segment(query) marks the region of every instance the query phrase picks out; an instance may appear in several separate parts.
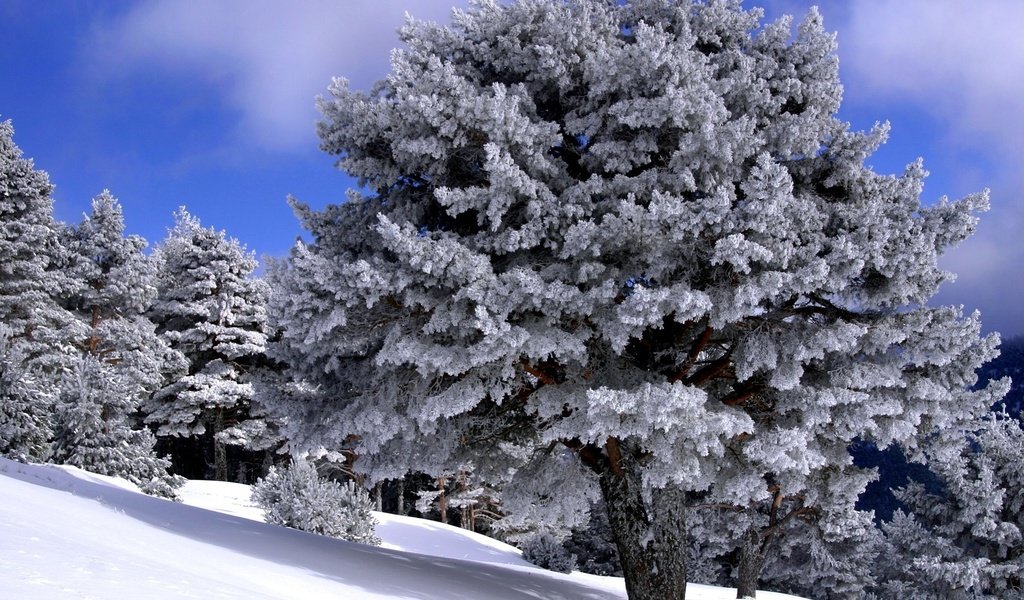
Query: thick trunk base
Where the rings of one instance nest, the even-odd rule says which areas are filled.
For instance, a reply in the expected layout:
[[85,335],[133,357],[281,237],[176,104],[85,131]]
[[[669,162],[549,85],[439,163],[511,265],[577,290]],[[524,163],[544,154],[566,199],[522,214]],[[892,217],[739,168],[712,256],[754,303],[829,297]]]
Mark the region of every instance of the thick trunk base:
[[759,579],[764,565],[765,557],[759,535],[755,532],[751,532],[740,548],[737,584],[737,599],[750,598],[755,598]]
[[686,558],[685,511],[682,493],[675,490],[654,490],[650,507],[644,502],[639,474],[624,471],[619,474],[605,473],[599,479],[615,543],[618,549],[625,580],[627,595],[630,600],[684,600],[686,592]]

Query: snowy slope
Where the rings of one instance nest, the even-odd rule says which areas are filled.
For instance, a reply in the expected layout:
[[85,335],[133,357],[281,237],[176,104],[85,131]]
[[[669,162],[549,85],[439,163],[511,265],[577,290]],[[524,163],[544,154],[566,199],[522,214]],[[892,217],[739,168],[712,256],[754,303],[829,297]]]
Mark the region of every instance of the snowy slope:
[[[536,568],[522,558],[519,549],[484,535],[432,521],[383,513],[374,512],[377,522],[376,533],[383,541],[381,547],[442,557]],[[181,500],[186,504],[263,522],[263,512],[250,501],[251,490],[249,486],[235,483],[197,480],[188,482],[180,491]]]
[[[383,549],[349,543],[262,523],[259,512],[248,501],[248,487],[214,482],[190,482],[184,492],[185,503],[174,503],[140,494],[128,483],[66,467],[20,464],[0,458],[0,598],[39,599],[201,598],[206,599],[352,599],[471,600],[538,599],[619,600],[625,597],[621,580],[580,574],[560,575],[528,566],[513,548],[465,530],[384,514],[377,533],[386,541]],[[697,600],[724,600],[735,596],[734,590],[688,585],[688,597]],[[782,594],[758,593],[763,600],[793,599]]]

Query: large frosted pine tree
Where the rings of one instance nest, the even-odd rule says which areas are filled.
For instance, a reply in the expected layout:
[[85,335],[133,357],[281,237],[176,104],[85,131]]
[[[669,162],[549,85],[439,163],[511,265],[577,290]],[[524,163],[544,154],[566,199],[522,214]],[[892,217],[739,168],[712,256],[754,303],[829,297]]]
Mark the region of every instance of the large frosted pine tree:
[[73,281],[66,276],[67,257],[58,235],[59,228],[53,217],[52,186],[45,171],[35,170],[32,160],[24,158],[13,139],[14,131],[10,121],[0,122],[0,322],[7,326],[4,377],[14,377],[18,381],[34,381],[30,386],[17,385],[16,397],[1,396],[0,401],[6,407],[0,414],[0,452],[19,456],[23,459],[42,460],[49,455],[46,439],[39,443],[40,432],[32,434],[33,443],[26,446],[8,437],[12,428],[23,431],[23,424],[30,422],[47,429],[57,388],[56,382],[68,370],[75,353],[72,342],[76,321],[57,301],[58,296],[73,292]]
[[58,409],[54,459],[103,474],[120,476],[135,482],[148,491],[170,496],[178,480],[167,475],[169,461],[156,457],[154,451],[155,437],[141,424],[140,407],[170,377],[182,374],[185,367],[185,357],[170,348],[156,333],[154,324],[145,316],[157,295],[155,262],[144,254],[145,240],[137,236],[126,236],[121,205],[107,190],[92,200],[92,210],[79,225],[66,231],[64,243],[71,256],[69,273],[79,282],[75,293],[62,299],[63,303],[79,320],[79,335],[75,342],[81,354],[71,374],[63,380]]
[[228,474],[226,442],[219,434],[248,418],[250,401],[253,395],[252,374],[262,358],[266,344],[266,283],[252,277],[258,262],[238,241],[212,228],[204,228],[198,219],[182,208],[175,215],[175,225],[156,251],[158,262],[158,295],[148,316],[158,325],[158,332],[171,347],[184,355],[188,361],[187,374],[171,382],[158,391],[144,408],[148,415],[146,420],[156,425],[158,436],[197,437],[208,441],[213,450],[214,478],[226,481]]
[[[916,449],[919,437],[938,428],[950,429],[991,404],[999,390],[970,391],[976,366],[994,354],[995,336],[981,337],[978,316],[925,304],[949,275],[936,267],[937,256],[972,233],[986,195],[925,205],[920,200],[925,171],[918,161],[896,176],[877,174],[863,163],[887,135],[885,125],[863,134],[835,117],[841,96],[834,39],[815,10],[792,32],[789,18],[760,27],[760,13],[731,0],[522,1],[511,4],[483,1],[453,15],[451,26],[412,21],[401,32],[407,48],[393,53],[391,74],[366,95],[338,80],[322,102],[321,145],[370,192],[318,212],[296,202],[297,215],[313,236],[272,272],[272,317],[281,335],[271,354],[291,366],[297,390],[282,400],[295,446],[351,447],[360,457],[356,467],[385,473],[412,461],[471,465],[477,477],[502,479],[531,461],[568,467],[558,456],[569,452],[602,493],[632,600],[684,598],[687,499],[738,507],[750,515],[750,574],[770,545],[775,506],[813,506],[819,499],[854,499],[867,478],[854,470],[846,447],[855,438]],[[545,478],[519,478],[517,493]]]

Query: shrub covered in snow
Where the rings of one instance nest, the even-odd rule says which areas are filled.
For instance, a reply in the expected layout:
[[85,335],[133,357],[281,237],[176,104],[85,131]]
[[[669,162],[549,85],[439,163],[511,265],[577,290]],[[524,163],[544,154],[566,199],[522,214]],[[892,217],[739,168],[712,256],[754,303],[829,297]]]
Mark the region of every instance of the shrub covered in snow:
[[617,550],[607,516],[606,509],[602,501],[598,500],[591,505],[589,513],[589,521],[586,526],[574,529],[569,537],[563,542],[563,546],[568,552],[577,556],[577,567],[581,572],[599,575],[622,577],[622,569]]
[[253,485],[252,500],[264,510],[266,521],[301,530],[355,542],[379,545],[380,541],[374,534],[375,520],[372,514],[372,502],[367,492],[350,481],[343,484],[319,477],[314,466],[303,460],[294,460],[290,466],[284,469],[271,468],[267,476]]
[[547,533],[541,533],[527,540],[522,546],[523,558],[533,564],[552,571],[568,573],[576,568],[576,556],[569,553],[555,537]]

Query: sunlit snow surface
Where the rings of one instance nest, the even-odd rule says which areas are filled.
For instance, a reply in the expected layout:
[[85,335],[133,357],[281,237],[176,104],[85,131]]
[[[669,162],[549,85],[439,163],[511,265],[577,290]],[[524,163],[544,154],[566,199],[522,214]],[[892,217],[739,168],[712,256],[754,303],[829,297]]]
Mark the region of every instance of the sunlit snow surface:
[[[580,574],[562,575],[541,570],[523,561],[515,548],[472,532],[418,519],[378,514],[377,534],[385,541],[381,548],[354,544],[262,523],[261,512],[250,504],[247,485],[198,481],[187,483],[180,504],[142,495],[129,483],[67,467],[19,464],[0,458],[0,599],[124,599],[128,598],[265,599],[389,599],[440,600],[565,599],[598,600],[626,598],[621,579]],[[687,597],[696,600],[724,600],[736,597],[734,590],[689,584]],[[765,592],[758,599],[783,600],[795,597]]]

